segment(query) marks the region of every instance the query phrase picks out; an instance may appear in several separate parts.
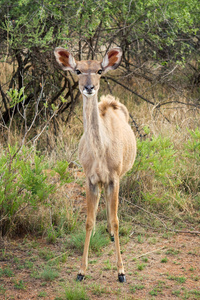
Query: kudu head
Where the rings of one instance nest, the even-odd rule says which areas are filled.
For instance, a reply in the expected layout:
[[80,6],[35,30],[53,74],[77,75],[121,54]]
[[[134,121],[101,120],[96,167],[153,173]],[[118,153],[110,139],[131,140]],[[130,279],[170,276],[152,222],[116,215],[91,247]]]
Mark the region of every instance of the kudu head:
[[105,56],[101,62],[94,60],[88,60],[76,61],[72,54],[63,48],[59,47],[55,49],[54,53],[57,61],[64,71],[68,70],[74,72],[78,75],[79,79],[79,86],[80,92],[88,98],[98,93],[99,87],[100,77],[104,74],[110,70],[116,69],[119,65],[121,61],[122,54],[122,50],[118,47],[114,48],[107,52]]

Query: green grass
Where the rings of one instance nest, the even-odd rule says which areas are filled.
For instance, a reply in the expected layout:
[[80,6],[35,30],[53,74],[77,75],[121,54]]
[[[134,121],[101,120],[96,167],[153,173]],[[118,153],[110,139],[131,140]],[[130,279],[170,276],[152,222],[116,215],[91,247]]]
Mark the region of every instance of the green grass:
[[138,263],[137,268],[139,271],[145,270],[144,269],[146,265],[142,263],[143,264],[139,264]]
[[112,266],[109,260],[108,260],[104,261],[105,268],[104,266],[103,270],[111,270],[112,268]]
[[146,262],[147,263],[148,262],[148,258],[146,257],[142,257],[142,261]]
[[57,271],[54,269],[48,266],[46,266],[42,272],[40,274],[40,278],[46,281],[52,281],[56,278],[60,276],[59,275],[58,271]]
[[5,286],[4,285],[0,285],[0,295],[1,295],[5,294],[6,290]]
[[163,258],[161,259],[161,263],[167,263],[168,259],[166,256],[165,258]]
[[11,267],[7,267],[3,269],[0,269],[0,277],[3,276],[9,277],[13,277],[14,275],[13,271],[9,268]]
[[169,249],[165,252],[167,256],[168,255],[177,255],[181,252],[180,251],[176,249],[171,248]]
[[95,283],[91,285],[91,290],[92,294],[98,296],[102,296],[102,294],[107,294],[110,292],[106,289],[107,288],[101,285],[102,284]]
[[174,295],[178,297],[180,296],[181,292],[180,290],[174,290],[176,291],[172,291],[172,295]]
[[45,260],[47,261],[55,257],[55,254],[47,248],[46,247],[44,248],[39,250],[39,256]]
[[73,283],[72,286],[67,286],[65,289],[64,299],[62,300],[89,300],[89,296],[88,298],[85,287],[80,283]]
[[[109,237],[107,233],[103,233],[101,228],[98,227],[97,230],[94,235],[91,236],[90,243],[90,250],[95,253],[100,253],[102,249],[110,243],[110,241]],[[85,231],[81,231],[80,233],[74,234],[70,236],[70,239],[67,244],[67,247],[77,250],[80,254],[82,254],[84,246],[85,240]]]
[[23,280],[18,280],[20,281],[15,281],[14,286],[16,289],[20,289],[25,290],[26,288],[24,283]]
[[137,291],[135,290],[140,290],[145,289],[145,286],[143,285],[131,285],[130,290],[130,292],[134,293]]
[[38,293],[38,297],[46,297],[47,295],[48,294],[44,291],[42,291]]
[[174,280],[178,282],[179,283],[185,283],[186,279],[184,276],[180,276],[179,278],[179,276],[169,275],[167,278],[167,279],[172,280]]
[[152,296],[157,296],[158,294],[157,288],[155,288],[148,293]]

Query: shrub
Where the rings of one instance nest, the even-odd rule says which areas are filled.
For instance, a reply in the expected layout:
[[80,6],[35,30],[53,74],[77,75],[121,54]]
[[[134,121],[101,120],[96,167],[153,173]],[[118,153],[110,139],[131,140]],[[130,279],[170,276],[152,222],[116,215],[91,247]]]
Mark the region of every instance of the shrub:
[[3,235],[14,230],[16,220],[19,214],[28,207],[30,207],[37,210],[39,204],[49,205],[48,201],[49,195],[55,192],[55,188],[53,184],[47,182],[47,177],[43,171],[46,167],[46,163],[43,161],[44,157],[37,154],[38,153],[33,154],[33,149],[26,147],[19,148],[17,144],[14,146],[9,146],[8,149],[2,151],[0,159],[0,225]]
[[150,206],[148,207],[154,211],[157,209],[170,213],[177,211],[184,211],[193,218],[198,215],[198,213],[200,206],[200,181],[199,177],[200,169],[200,132],[198,128],[194,130],[188,130],[189,135],[187,141],[180,149],[176,149],[175,143],[168,137],[163,137],[160,135],[137,141],[137,155],[135,163],[123,181],[121,192],[123,196],[128,197],[134,203],[141,205],[145,204]]

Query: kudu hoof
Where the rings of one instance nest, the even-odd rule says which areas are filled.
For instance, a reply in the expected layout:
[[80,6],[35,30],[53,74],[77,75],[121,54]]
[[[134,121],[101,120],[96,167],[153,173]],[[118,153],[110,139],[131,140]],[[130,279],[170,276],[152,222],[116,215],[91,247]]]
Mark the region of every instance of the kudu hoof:
[[126,282],[126,279],[125,274],[118,274],[118,278],[119,282]]
[[114,235],[110,235],[110,238],[113,243],[114,241]]
[[84,275],[80,274],[78,274],[76,280],[77,282],[81,282],[84,278]]

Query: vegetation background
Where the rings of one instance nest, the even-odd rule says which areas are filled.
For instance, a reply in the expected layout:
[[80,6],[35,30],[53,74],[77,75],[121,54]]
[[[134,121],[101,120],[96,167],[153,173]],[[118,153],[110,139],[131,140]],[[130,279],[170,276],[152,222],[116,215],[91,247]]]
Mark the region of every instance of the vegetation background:
[[[123,51],[123,59],[119,70],[101,78],[100,94],[111,93],[129,108],[131,125],[137,137],[138,152],[136,161],[130,172],[122,179],[120,193],[120,219],[127,229],[138,223],[145,227],[163,231],[174,231],[198,232],[200,212],[200,114],[200,5],[198,0],[183,1],[143,0],[64,1],[44,0],[0,0],[0,184],[0,233],[2,237],[30,234],[47,236],[48,241],[53,243],[64,236],[73,235],[79,230],[84,219],[84,177],[77,155],[78,143],[83,132],[82,117],[82,103],[76,76],[70,73],[63,73],[56,64],[53,52],[55,47],[62,46],[70,50],[77,59],[102,59],[106,51],[113,46],[120,46]],[[98,218],[102,223],[105,218],[104,200],[102,195],[101,211]],[[77,249],[82,246],[76,244],[77,239],[70,241]]]

